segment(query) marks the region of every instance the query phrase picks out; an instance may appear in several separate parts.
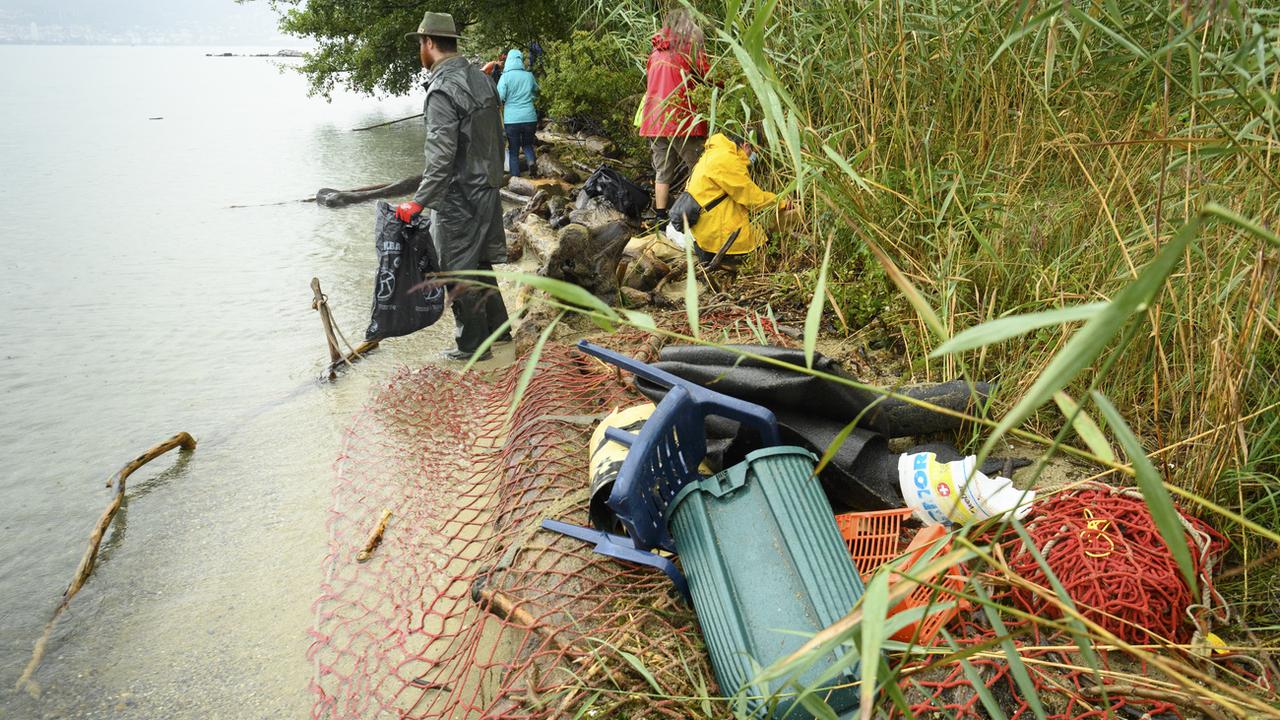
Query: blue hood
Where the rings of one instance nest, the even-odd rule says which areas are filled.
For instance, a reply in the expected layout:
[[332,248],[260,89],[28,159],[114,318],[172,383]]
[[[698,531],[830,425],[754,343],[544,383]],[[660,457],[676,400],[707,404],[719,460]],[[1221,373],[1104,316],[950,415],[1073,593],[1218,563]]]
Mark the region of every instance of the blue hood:
[[520,51],[512,49],[508,54],[504,69],[496,88],[504,107],[503,113],[504,123],[509,124],[536,122],[538,118],[534,103],[538,89],[536,80],[533,74],[524,68],[523,63],[524,54]]

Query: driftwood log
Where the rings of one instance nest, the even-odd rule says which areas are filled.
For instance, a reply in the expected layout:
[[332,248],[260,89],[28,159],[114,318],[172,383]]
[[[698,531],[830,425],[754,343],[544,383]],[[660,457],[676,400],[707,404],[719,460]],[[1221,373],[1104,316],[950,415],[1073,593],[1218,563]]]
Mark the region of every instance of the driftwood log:
[[17,683],[17,690],[25,689],[33,695],[39,695],[39,688],[31,679],[43,657],[47,643],[57,620],[78,592],[83,588],[93,571],[101,544],[115,516],[122,506],[125,495],[127,478],[137,470],[158,457],[176,448],[190,451],[196,448],[196,440],[187,432],[181,432],[148,450],[132,460],[107,480],[106,487],[116,484],[115,493],[90,535],[88,546],[61,600],[41,637],[35,643],[32,657]]
[[538,191],[537,187],[531,179],[519,176],[514,176],[509,179],[507,186],[508,190],[517,195],[528,197],[534,196]]
[[604,297],[614,296],[617,289],[617,268],[623,250],[631,237],[631,227],[625,223],[619,222],[591,229],[576,223],[569,224],[558,231],[555,244],[546,256],[540,273],[548,277],[566,281],[580,286],[594,294]]
[[550,130],[541,130],[536,133],[537,140],[548,144],[579,148],[583,149],[595,154],[607,157],[613,157],[616,153],[616,145],[610,140],[596,136],[581,134],[567,134]]
[[518,205],[522,205],[528,201],[529,197],[512,191],[505,187],[499,189],[501,199],[506,202]]
[[549,195],[558,196],[567,196],[573,187],[560,179],[555,177],[537,178],[530,178],[522,176],[514,176],[509,179],[506,189],[514,194],[529,197],[535,196],[538,192],[544,192]]
[[330,188],[322,188],[316,192],[315,201],[320,205],[333,208],[346,206],[357,203],[384,198],[405,196],[415,191],[421,182],[421,176],[414,176],[395,182],[368,186],[351,190],[338,190]]
[[513,229],[531,215],[537,215],[548,219],[551,213],[549,205],[551,198],[544,191],[539,191],[521,207],[511,210],[504,214],[504,227],[509,230]]
[[523,243],[526,250],[532,253],[541,264],[545,264],[558,245],[558,238],[556,233],[544,218],[536,214],[529,214],[520,223],[513,226],[513,231]]
[[560,179],[571,184],[575,184],[581,181],[582,177],[576,169],[566,165],[550,152],[541,152],[536,156],[535,167],[537,172],[540,176]]

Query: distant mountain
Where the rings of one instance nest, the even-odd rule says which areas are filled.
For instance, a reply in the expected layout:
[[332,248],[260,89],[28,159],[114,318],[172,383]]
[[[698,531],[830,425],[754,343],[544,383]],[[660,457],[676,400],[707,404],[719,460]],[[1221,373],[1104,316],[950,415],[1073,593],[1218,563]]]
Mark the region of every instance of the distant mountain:
[[257,44],[278,44],[290,41],[276,30],[277,18],[265,0],[258,0],[240,4],[230,0],[56,0],[0,0],[0,36],[11,38],[15,33],[35,42],[69,42],[113,38],[118,41],[149,42],[189,41]]

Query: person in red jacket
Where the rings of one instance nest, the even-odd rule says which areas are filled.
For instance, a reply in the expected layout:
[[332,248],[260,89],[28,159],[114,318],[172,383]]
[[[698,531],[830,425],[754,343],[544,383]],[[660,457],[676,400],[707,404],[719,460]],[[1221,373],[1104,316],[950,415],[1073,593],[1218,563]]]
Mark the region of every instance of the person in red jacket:
[[641,115],[640,136],[651,139],[652,160],[655,173],[655,189],[654,206],[660,222],[666,220],[671,184],[690,173],[701,154],[708,129],[688,97],[688,90],[696,83],[702,81],[710,68],[704,49],[704,35],[688,11],[683,8],[675,8],[666,14],[662,29],[652,37],[652,49],[647,66],[647,88]]

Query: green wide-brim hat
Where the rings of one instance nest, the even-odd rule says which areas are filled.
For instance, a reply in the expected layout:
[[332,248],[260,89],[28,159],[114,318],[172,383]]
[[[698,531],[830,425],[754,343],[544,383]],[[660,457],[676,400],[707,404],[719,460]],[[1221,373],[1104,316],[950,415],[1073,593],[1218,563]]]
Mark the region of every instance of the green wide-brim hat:
[[405,37],[416,39],[423,36],[462,38],[457,31],[455,21],[449,13],[426,12],[416,32],[406,33]]

